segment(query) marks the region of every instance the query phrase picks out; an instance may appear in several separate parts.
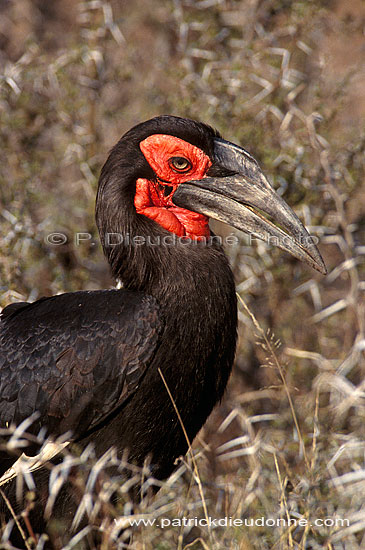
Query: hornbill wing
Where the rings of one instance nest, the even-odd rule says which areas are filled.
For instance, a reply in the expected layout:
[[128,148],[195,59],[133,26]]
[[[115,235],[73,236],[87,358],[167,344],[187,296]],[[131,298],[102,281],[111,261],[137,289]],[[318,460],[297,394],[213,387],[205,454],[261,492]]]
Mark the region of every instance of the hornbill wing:
[[[39,300],[31,304],[5,308],[0,323],[0,428],[8,428],[12,423],[18,424],[37,410],[40,415],[28,431],[36,435],[42,426],[46,427],[48,433],[56,436],[71,430],[73,439],[80,439],[90,430],[94,429],[135,391],[159,344],[163,326],[158,304],[154,298],[141,292],[108,290],[69,293]],[[25,454],[30,454],[37,449],[27,449]]]

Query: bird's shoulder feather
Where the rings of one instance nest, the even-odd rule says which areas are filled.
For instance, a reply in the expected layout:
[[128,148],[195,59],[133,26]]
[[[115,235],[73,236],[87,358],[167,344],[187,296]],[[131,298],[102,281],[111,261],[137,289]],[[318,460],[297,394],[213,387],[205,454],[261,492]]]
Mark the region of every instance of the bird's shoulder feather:
[[120,290],[105,290],[68,293],[40,300],[31,304],[22,303],[19,307],[8,306],[3,312],[0,323],[0,426],[4,427],[13,423],[17,424],[38,410],[40,418],[32,428],[36,432],[41,425],[47,427],[50,433],[57,435],[71,429],[75,438],[82,437],[83,433],[94,428],[126,400],[136,389],[158,346],[164,325],[158,304],[153,297],[140,292]]

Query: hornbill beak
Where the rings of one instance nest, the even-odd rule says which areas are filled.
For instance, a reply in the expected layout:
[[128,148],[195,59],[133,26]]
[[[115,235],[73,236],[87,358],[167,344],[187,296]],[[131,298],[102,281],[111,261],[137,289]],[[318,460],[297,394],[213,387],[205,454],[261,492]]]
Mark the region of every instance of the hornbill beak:
[[[209,177],[180,184],[174,194],[173,199],[174,204],[180,207],[203,214],[207,216],[226,223],[255,237],[277,246],[303,261],[323,274],[327,274],[327,269],[319,252],[311,237],[297,216],[281,197],[276,193],[267,180],[255,159],[241,147],[216,137],[214,141],[214,160],[212,168],[217,166],[234,173],[223,177]],[[270,216],[273,221],[269,220],[264,214]]]

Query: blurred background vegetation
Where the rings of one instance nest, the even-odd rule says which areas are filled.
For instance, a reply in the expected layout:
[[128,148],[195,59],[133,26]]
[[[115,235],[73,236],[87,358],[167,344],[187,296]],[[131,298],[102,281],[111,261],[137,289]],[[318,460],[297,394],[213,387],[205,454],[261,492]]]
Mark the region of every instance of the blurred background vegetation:
[[[68,291],[109,287],[113,284],[99,244],[94,219],[94,201],[99,171],[112,145],[134,124],[159,114],[174,114],[204,121],[216,127],[225,138],[241,144],[255,156],[277,189],[319,240],[319,246],[330,273],[324,278],[282,252],[261,243],[253,246],[240,234],[240,245],[227,249],[235,272],[240,302],[240,342],[235,370],[225,397],[197,438],[194,447],[209,514],[213,517],[259,518],[349,518],[350,526],[291,528],[267,527],[200,529],[184,532],[176,528],[162,531],[156,527],[136,531],[132,548],[223,548],[247,550],[252,548],[365,549],[365,391],[364,330],[365,186],[364,182],[365,104],[365,6],[363,0],[151,0],[147,1],[0,0],[0,305]],[[190,465],[187,461],[184,474],[161,490],[153,505],[153,513],[176,518],[180,515],[203,516],[201,496],[195,483],[187,480]],[[68,236],[65,243],[57,245],[47,242],[47,235],[57,232]],[[75,232],[90,233],[93,237],[76,246]],[[229,233],[232,229],[217,225],[214,230]],[[107,536],[104,548],[115,547]]]

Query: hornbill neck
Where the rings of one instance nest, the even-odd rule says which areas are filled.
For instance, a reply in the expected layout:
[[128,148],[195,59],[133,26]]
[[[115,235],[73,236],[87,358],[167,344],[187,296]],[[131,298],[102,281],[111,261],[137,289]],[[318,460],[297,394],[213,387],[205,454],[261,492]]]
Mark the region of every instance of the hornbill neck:
[[[122,282],[125,289],[138,291],[142,291],[155,297],[161,305],[167,305],[176,301],[177,306],[185,301],[195,303],[202,302],[206,303],[209,296],[212,301],[221,302],[218,307],[228,307],[227,301],[232,302],[230,298],[235,288],[232,272],[227,258],[221,246],[215,237],[208,242],[184,241],[162,229],[149,227],[154,224],[148,220],[141,220],[139,224],[126,226],[121,223],[117,229],[106,230],[99,228],[104,246],[104,252],[109,262],[114,277]],[[120,244],[108,246],[108,232],[110,236],[109,240],[121,240]]]
[[[159,465],[154,474],[159,479],[169,476],[173,468],[170,457],[184,454],[187,449],[186,440],[161,380],[160,370],[173,395],[174,401],[187,430],[191,442],[216,403],[222,398],[233,364],[236,346],[237,320],[237,303],[233,276],[228,260],[219,244],[200,243],[180,241],[146,217],[137,215],[125,200],[117,202],[116,198],[120,189],[120,179],[114,189],[110,177],[106,187],[102,174],[97,202],[96,217],[103,246],[114,276],[122,281],[125,289],[141,291],[154,296],[159,303],[161,316],[165,323],[165,329],[157,354],[144,379],[145,390],[136,394],[132,406],[136,425],[141,425],[144,434],[145,452],[152,454],[152,462]],[[163,442],[149,425],[143,401],[147,393],[157,402],[152,405],[153,410],[160,411],[160,420],[165,427]],[[108,440],[113,442],[119,433],[130,429],[118,420],[108,431]],[[106,246],[107,233],[119,233],[123,242],[113,247]],[[143,462],[144,451],[130,456],[138,463]]]
[[215,238],[204,242],[183,240],[168,232],[152,220],[136,213],[133,203],[135,184],[133,177],[122,179],[119,173],[106,167],[102,170],[96,205],[96,219],[104,252],[110,265],[114,277],[122,282],[125,289],[145,292],[157,298],[160,304],[167,304],[175,300],[181,303],[184,298],[199,300],[204,300],[203,296],[211,295],[217,301],[222,290],[226,297],[234,291],[233,276],[226,256]]

